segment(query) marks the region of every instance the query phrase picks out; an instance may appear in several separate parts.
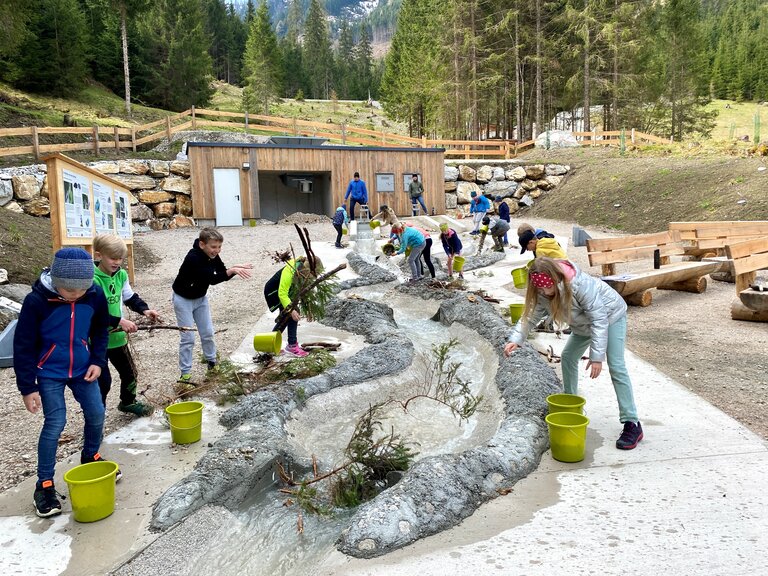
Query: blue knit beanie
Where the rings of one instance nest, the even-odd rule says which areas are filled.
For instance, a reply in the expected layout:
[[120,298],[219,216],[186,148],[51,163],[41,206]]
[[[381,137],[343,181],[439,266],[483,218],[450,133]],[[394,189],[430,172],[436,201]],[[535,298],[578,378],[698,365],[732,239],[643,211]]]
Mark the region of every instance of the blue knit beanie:
[[92,286],[94,274],[94,265],[93,260],[90,254],[81,248],[68,247],[58,250],[55,254],[50,273],[52,283],[54,287],[69,290],[87,289]]

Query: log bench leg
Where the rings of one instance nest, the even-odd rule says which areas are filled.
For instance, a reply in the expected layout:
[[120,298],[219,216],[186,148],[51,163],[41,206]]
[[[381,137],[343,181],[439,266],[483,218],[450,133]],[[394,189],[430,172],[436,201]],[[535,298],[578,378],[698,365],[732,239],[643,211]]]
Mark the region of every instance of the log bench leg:
[[683,291],[695,293],[702,293],[706,290],[707,284],[706,277],[702,276],[703,277],[693,278],[683,281],[674,282],[658,286],[657,289]]
[[625,301],[630,305],[638,306],[642,307],[646,307],[651,305],[653,296],[651,290],[642,290],[644,291],[637,292],[624,296]]
[[731,313],[732,319],[737,320],[760,322],[768,322],[768,310],[759,311],[753,310],[745,306],[739,299],[735,299],[732,303],[731,308]]

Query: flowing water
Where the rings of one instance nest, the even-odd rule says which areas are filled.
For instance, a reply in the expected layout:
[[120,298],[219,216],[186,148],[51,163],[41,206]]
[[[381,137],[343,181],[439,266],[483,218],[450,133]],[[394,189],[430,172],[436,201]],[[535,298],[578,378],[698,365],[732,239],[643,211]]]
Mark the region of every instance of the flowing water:
[[[385,300],[395,311],[395,318],[403,333],[413,341],[417,357],[412,367],[401,373],[337,389],[309,399],[302,411],[294,411],[286,424],[289,441],[298,459],[316,456],[322,472],[344,461],[343,451],[351,436],[358,418],[374,403],[392,399],[406,399],[413,395],[416,380],[423,375],[423,364],[418,358],[425,355],[430,358],[433,345],[456,338],[459,342],[450,355],[450,361],[462,364],[457,376],[470,383],[473,394],[485,397],[478,412],[467,421],[461,423],[446,407],[427,399],[411,402],[406,414],[400,406],[391,403],[382,420],[386,429],[390,426],[419,453],[416,459],[440,453],[459,452],[484,443],[495,433],[502,414],[502,402],[494,383],[498,360],[492,348],[474,332],[459,325],[448,327],[428,319],[437,311],[438,303],[383,291],[381,286],[354,289],[355,293],[372,300]],[[310,575],[322,559],[332,551],[334,542],[354,511],[337,513],[333,518],[302,513],[303,533],[297,531],[299,509],[296,504],[285,506],[287,495],[277,492],[275,482],[268,482],[235,511],[235,521],[228,524],[212,541],[203,561],[195,563],[195,572],[222,575],[248,574],[254,576],[280,574],[295,576]]]

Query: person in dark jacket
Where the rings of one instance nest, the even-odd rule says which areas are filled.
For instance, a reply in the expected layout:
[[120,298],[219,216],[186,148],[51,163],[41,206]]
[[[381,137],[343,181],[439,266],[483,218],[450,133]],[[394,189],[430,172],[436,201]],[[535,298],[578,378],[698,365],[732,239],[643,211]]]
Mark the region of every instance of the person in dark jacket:
[[487,216],[483,218],[482,222],[484,226],[489,226],[488,234],[490,234],[494,243],[494,251],[504,252],[502,239],[507,233],[510,227],[508,222],[501,219],[492,220]]
[[[510,211],[509,204],[504,201],[503,196],[497,195],[494,200],[498,205],[497,208],[498,218],[509,223],[510,221]],[[508,245],[508,235],[506,232],[503,237],[503,245]]]
[[[208,287],[229,280],[236,275],[246,279],[251,277],[252,264],[237,265],[227,269],[219,256],[223,242],[223,234],[214,228],[205,228],[200,231],[199,238],[193,242],[193,247],[187,254],[172,285],[173,294],[172,298],[178,326],[191,327],[194,323],[200,336],[203,352],[210,370],[216,367],[217,356],[213,327],[207,295]],[[195,337],[193,331],[180,331],[179,355],[180,382],[190,383]]]
[[335,244],[335,248],[343,248],[341,241],[344,227],[348,224],[349,220],[346,210],[345,204],[343,204],[337,208],[332,219],[332,223],[337,233]]
[[106,364],[109,317],[107,301],[101,288],[93,285],[94,267],[91,255],[81,248],[68,247],[57,250],[50,270],[44,271],[24,300],[14,337],[14,367],[16,382],[26,408],[31,413],[43,412],[44,420],[38,443],[37,481],[34,496],[35,513],[42,518],[61,514],[61,506],[53,482],[58,442],[66,423],[65,387],[70,388],[83,413],[85,423],[81,463],[102,460],[98,452],[101,443],[105,411],[97,381]]
[[353,178],[349,183],[345,194],[344,201],[351,198],[349,216],[351,220],[355,220],[355,204],[367,205],[368,201],[368,194],[365,182],[361,180],[358,172],[355,172]]
[[[440,238],[444,251],[448,257],[447,262],[448,276],[452,278],[454,269],[453,265],[455,256],[460,256],[463,248],[462,243],[456,231],[449,227],[447,223],[441,223],[439,227],[440,229]],[[463,278],[463,273],[459,268],[458,272],[459,278]]]

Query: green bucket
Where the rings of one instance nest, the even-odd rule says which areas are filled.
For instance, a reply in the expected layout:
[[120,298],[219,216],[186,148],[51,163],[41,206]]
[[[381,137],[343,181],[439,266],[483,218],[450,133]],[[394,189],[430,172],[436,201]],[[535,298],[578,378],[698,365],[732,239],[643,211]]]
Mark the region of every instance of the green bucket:
[[519,289],[526,288],[527,282],[528,268],[517,268],[512,270],[511,274],[512,274],[514,286]]
[[465,258],[459,255],[457,255],[453,257],[453,262],[452,266],[454,271],[457,272],[461,272],[463,269],[465,262]]
[[546,398],[550,414],[558,412],[571,412],[581,414],[583,414],[583,408],[586,402],[585,398],[577,395],[563,393],[553,394]]
[[557,412],[546,415],[545,420],[548,426],[552,456],[555,460],[563,462],[578,462],[584,459],[585,451],[586,432],[589,420],[586,416],[572,412]]
[[509,305],[510,321],[515,325],[520,319],[524,311],[524,303],[514,303]]
[[110,516],[114,512],[115,502],[115,486],[118,463],[102,460],[76,466],[65,473],[64,479],[68,486],[72,507],[74,519],[79,522],[94,522]]
[[282,333],[278,331],[272,331],[274,332],[267,333],[255,334],[253,340],[253,346],[256,351],[264,353],[277,354],[280,352],[282,345]]
[[190,444],[201,440],[202,418],[203,403],[196,401],[188,401],[174,404],[166,407],[165,411],[168,416],[171,429],[172,441],[177,444]]

